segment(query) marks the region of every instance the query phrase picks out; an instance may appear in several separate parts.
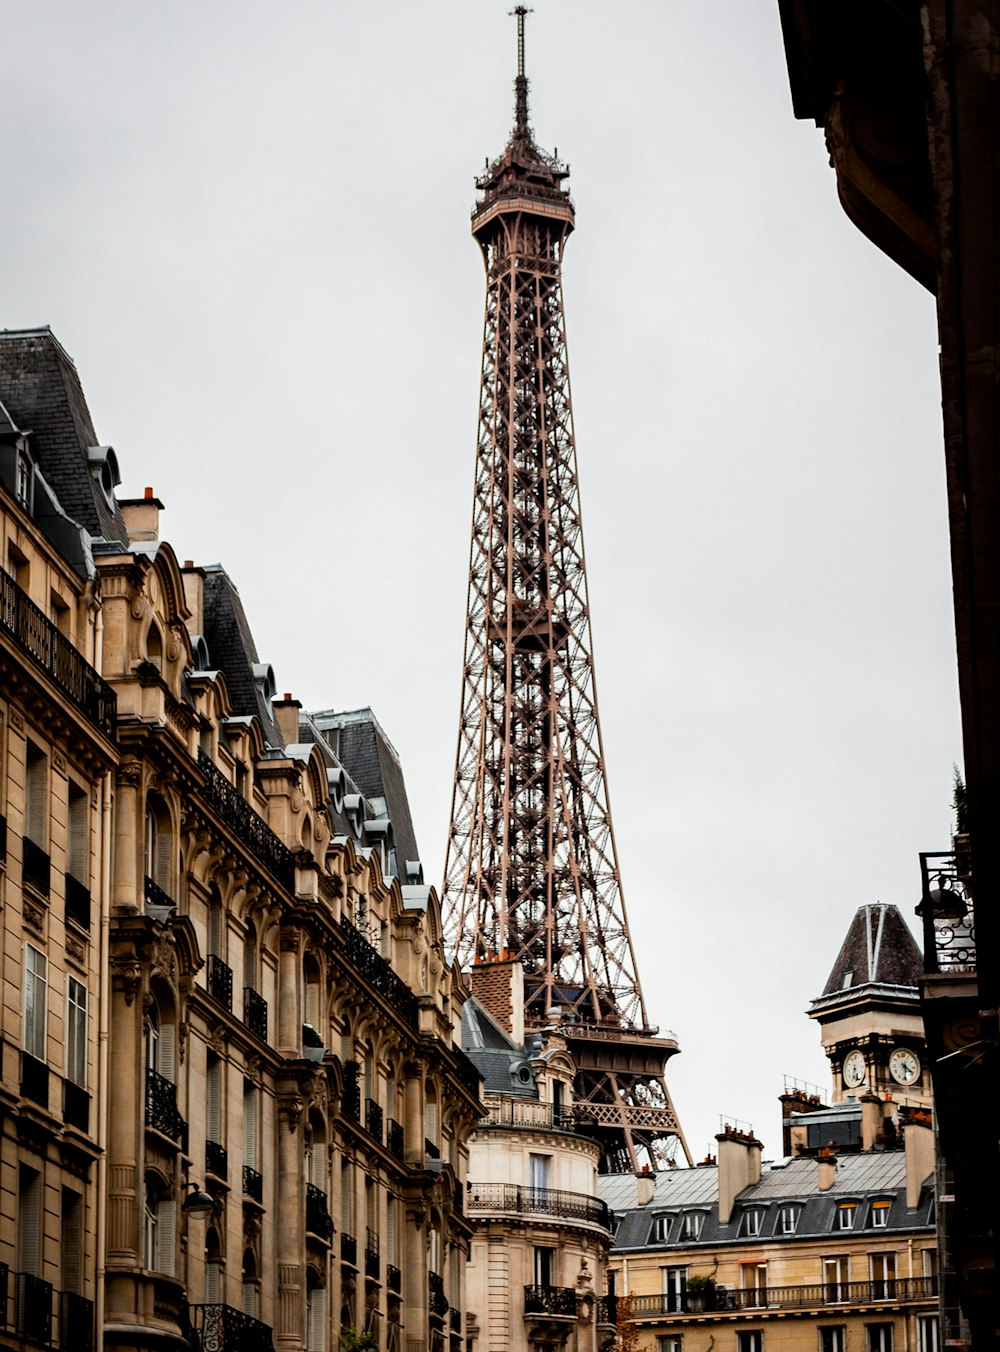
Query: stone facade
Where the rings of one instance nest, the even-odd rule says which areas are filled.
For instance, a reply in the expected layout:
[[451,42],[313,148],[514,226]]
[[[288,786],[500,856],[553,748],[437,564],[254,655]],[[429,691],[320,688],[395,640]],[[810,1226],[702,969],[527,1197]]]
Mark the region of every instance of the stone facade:
[[[271,668],[259,662],[238,594],[221,569],[181,565],[159,534],[159,503],[154,496],[119,502],[70,360],[47,331],[0,337],[0,437],[5,574],[1,630],[0,767],[5,835],[0,873],[4,971],[0,1267],[0,1347],[46,1343],[80,1352],[97,1345],[136,1352],[158,1349],[324,1352],[339,1345],[399,1352],[453,1352],[463,1342],[464,1276],[472,1230],[463,1212],[469,1135],[480,1111],[478,1075],[456,1041],[463,991],[443,959],[439,899],[423,882],[395,753],[368,710],[346,716],[380,748],[385,781],[363,790],[320,726],[289,696],[279,701]],[[103,515],[71,538],[32,510],[80,478],[104,495]],[[34,496],[18,493],[21,451],[33,458]]]

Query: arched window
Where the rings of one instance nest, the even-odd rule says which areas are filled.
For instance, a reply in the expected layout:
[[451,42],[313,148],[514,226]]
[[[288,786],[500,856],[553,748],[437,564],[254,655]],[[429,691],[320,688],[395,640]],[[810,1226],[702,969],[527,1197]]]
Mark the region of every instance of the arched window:
[[158,794],[151,792],[147,797],[145,828],[145,895],[148,904],[169,907],[174,905],[173,872],[174,857],[170,814],[164,801]]
[[163,651],[160,631],[154,620],[150,625],[146,638],[146,660],[158,669],[162,671],[162,659]]
[[242,1281],[241,1304],[243,1313],[252,1318],[259,1318],[260,1300],[260,1282],[256,1257],[254,1250],[248,1247],[244,1250],[242,1268]]
[[213,1226],[206,1233],[206,1244],[204,1299],[206,1304],[224,1304],[224,1272],[220,1236]]
[[176,1270],[176,1202],[166,1182],[159,1174],[149,1173],[146,1177],[143,1218],[143,1264],[147,1269],[173,1276]]

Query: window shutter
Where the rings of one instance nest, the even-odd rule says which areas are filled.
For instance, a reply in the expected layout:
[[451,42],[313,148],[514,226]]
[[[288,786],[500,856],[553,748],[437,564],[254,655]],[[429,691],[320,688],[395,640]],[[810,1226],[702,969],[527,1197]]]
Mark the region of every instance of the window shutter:
[[324,1340],[326,1316],[326,1288],[317,1286],[310,1289],[308,1296],[308,1311],[307,1346],[308,1352],[323,1352],[325,1344]]
[[258,1097],[256,1087],[251,1084],[246,1084],[244,1089],[243,1106],[243,1137],[244,1165],[256,1170],[258,1159]]
[[222,1125],[222,1061],[209,1053],[206,1071],[206,1136],[208,1140],[219,1143],[223,1142]]
[[159,1032],[159,1040],[157,1052],[159,1073],[171,1081],[175,1081],[175,1026],[171,1023],[162,1023]]
[[17,1258],[19,1269],[24,1273],[34,1276],[40,1275],[41,1195],[41,1182],[40,1173],[22,1165],[19,1180],[17,1246]]
[[220,1263],[216,1261],[206,1262],[205,1275],[204,1299],[206,1304],[217,1304],[221,1303],[222,1276]]
[[256,1283],[244,1281],[242,1285],[242,1299],[241,1304],[243,1313],[252,1318],[258,1318],[258,1287]]
[[83,1200],[80,1194],[64,1187],[62,1194],[61,1261],[62,1290],[80,1294],[83,1289],[83,1269],[82,1260],[83,1238]]
[[157,1207],[157,1269],[164,1274],[172,1276],[175,1272],[176,1210],[175,1198],[161,1198]]
[[309,1024],[322,1035],[319,1013],[320,1009],[319,992],[320,988],[318,982],[306,982],[305,991],[305,1022]]

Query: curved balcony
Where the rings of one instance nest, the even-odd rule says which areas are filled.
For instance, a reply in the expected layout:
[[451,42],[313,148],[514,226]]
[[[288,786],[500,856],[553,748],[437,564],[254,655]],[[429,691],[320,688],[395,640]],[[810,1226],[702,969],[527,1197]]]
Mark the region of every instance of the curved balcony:
[[562,1220],[579,1221],[611,1231],[612,1223],[611,1211],[601,1199],[588,1195],[564,1190],[495,1183],[469,1183],[467,1191],[467,1212],[471,1216],[505,1213],[520,1215],[532,1215]]

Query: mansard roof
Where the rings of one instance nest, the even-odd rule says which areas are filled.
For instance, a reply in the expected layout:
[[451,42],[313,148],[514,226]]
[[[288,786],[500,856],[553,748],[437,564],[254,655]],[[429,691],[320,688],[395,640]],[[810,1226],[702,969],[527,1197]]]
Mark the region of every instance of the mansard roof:
[[0,330],[0,394],[8,421],[22,431],[31,431],[31,454],[64,512],[95,539],[104,538],[124,547],[128,541],[125,523],[112,491],[106,494],[101,485],[99,463],[103,456],[114,462],[114,451],[99,445],[75,364],[48,327],[30,330]]
[[224,672],[234,714],[255,716],[260,720],[266,742],[272,748],[281,748],[282,740],[272,711],[271,700],[275,692],[273,673],[260,662],[253,637],[238,590],[221,564],[204,566],[203,614],[204,634],[211,666]]
[[923,964],[919,948],[896,905],[875,902],[861,906],[854,917],[823,992],[823,998],[868,985],[912,987],[916,993],[923,973]]
[[463,1050],[481,1074],[486,1094],[499,1094],[538,1100],[539,1096],[538,1087],[524,1048],[518,1046],[475,998],[470,996],[462,1007],[461,1045]]

